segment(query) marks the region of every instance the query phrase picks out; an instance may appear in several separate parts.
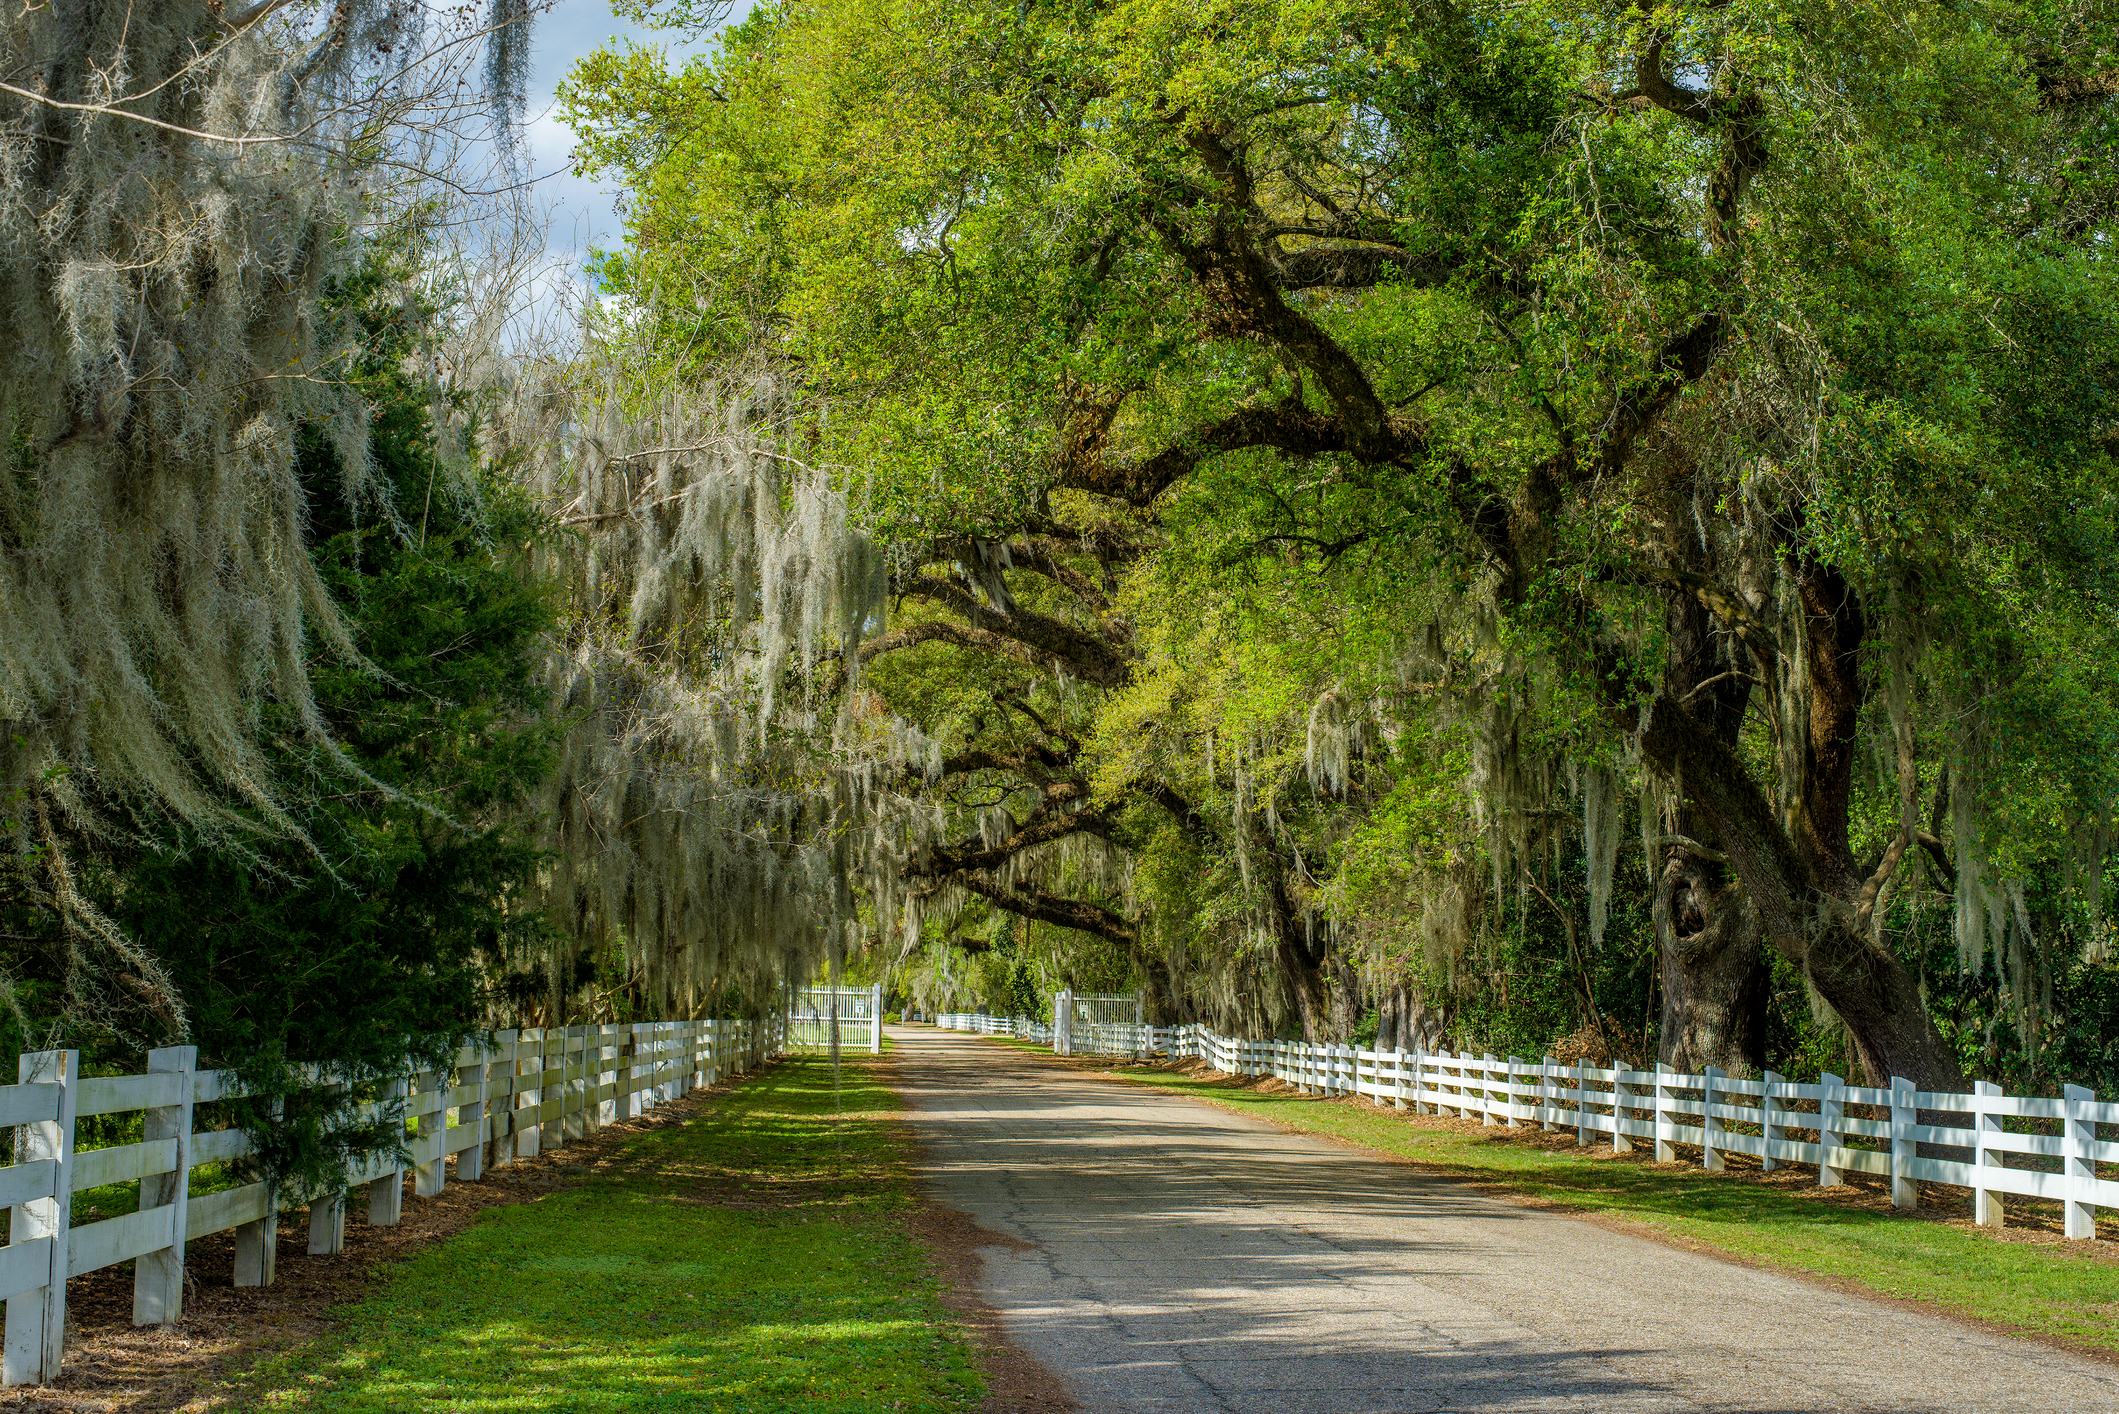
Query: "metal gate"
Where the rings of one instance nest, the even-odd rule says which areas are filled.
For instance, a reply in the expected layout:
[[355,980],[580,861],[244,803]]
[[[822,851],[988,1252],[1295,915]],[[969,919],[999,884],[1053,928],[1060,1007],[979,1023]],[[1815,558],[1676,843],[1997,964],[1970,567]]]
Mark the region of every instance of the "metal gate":
[[872,1054],[880,1054],[882,999],[881,983],[865,986],[815,986],[795,989],[790,998],[787,1045],[794,1049],[831,1050],[835,1030],[839,1049],[860,1048]]
[[1077,993],[1068,988],[1055,997],[1055,1050],[1062,1054],[1141,1055],[1152,1049],[1151,1034],[1145,1024],[1145,999],[1143,993]]

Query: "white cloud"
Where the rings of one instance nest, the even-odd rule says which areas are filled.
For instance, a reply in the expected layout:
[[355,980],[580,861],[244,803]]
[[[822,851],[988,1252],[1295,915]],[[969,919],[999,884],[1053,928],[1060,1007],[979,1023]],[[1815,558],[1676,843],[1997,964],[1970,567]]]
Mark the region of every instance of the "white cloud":
[[[591,251],[616,249],[623,241],[623,224],[617,210],[618,189],[610,179],[591,181],[572,172],[573,133],[558,118],[556,89],[577,63],[600,47],[629,40],[666,51],[676,60],[707,50],[708,41],[690,40],[675,32],[646,29],[613,16],[607,0],[562,0],[539,18],[533,39],[524,147],[528,170],[538,175],[537,205],[548,213],[547,254],[553,270],[539,279],[537,302],[584,298],[587,293],[583,271]],[[731,19],[741,19],[750,9],[749,0],[737,0]]]

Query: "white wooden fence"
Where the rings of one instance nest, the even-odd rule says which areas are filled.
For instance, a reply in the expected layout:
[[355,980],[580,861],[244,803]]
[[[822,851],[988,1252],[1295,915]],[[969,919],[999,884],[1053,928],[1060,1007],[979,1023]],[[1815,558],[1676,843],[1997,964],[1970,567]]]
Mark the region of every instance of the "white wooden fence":
[[1040,1021],[1023,1018],[999,1017],[981,1014],[938,1014],[934,1023],[940,1028],[989,1035],[1002,1035],[1043,1045],[1056,1045],[1056,1034],[1054,1028]]
[[[1284,1041],[1247,1041],[1218,1035],[1200,1026],[1138,1029],[1136,1052],[1203,1061],[1222,1073],[1252,1077],[1271,1075],[1308,1093],[1361,1095],[1422,1113],[1475,1118],[1490,1126],[1574,1129],[1581,1145],[1608,1140],[1618,1153],[1652,1143],[1657,1160],[1676,1160],[1676,1144],[1700,1147],[1704,1168],[1721,1171],[1726,1153],[1750,1154],[1769,1170],[1784,1165],[1814,1167],[1823,1186],[1838,1186],[1849,1171],[1888,1177],[1894,1205],[1916,1207],[1919,1182],[1968,1189],[1979,1224],[2000,1228],[2006,1195],[2034,1197],[2061,1203],[2067,1238],[2095,1238],[2097,1209],[2119,1209],[2119,1181],[2099,1177],[2099,1164],[2119,1164],[2119,1142],[2099,1138],[2098,1125],[2119,1125],[2119,1103],[2101,1102],[2085,1087],[2066,1086],[2060,1098],[2012,1097],[1989,1082],[1976,1082],[1973,1093],[1926,1092],[1897,1077],[1889,1087],[1860,1087],[1828,1073],[1817,1083],[1795,1083],[1768,1071],[1756,1080],[1731,1077],[1711,1068],[1701,1074],[1607,1068],[1459,1053],[1430,1054]],[[1019,1018],[943,1015],[939,1027],[1049,1042],[1048,1028]],[[1921,1145],[1956,1148],[1963,1159],[1921,1154]]]
[[[0,1168],[0,1203],[11,1210],[9,1241],[0,1250],[0,1294],[7,1301],[0,1384],[44,1384],[57,1375],[64,1341],[67,1279],[134,1259],[134,1323],[145,1326],[181,1319],[186,1241],[234,1229],[236,1286],[261,1286],[273,1281],[281,1195],[266,1181],[192,1197],[189,1175],[202,1165],[242,1159],[255,1148],[242,1128],[193,1129],[194,1107],[243,1096],[233,1071],[197,1071],[195,1047],[152,1050],[144,1075],[83,1078],[77,1050],[22,1055],[19,1084],[0,1087],[0,1126],[15,1127],[15,1163]],[[344,1249],[345,1189],[366,1186],[368,1222],[387,1226],[399,1221],[407,1167],[419,1197],[441,1193],[452,1154],[458,1180],[477,1179],[485,1169],[552,1149],[728,1074],[741,1074],[775,1050],[784,1032],[778,1019],[764,1024],[713,1020],[501,1031],[487,1045],[462,1048],[452,1069],[414,1073],[394,1083],[392,1105],[401,1100],[409,1158],[378,1154],[309,1206],[308,1251],[329,1254]],[[137,1212],[73,1227],[70,1206],[76,1192],[136,1180],[140,1184]],[[142,1140],[88,1151],[75,1145],[79,1118],[143,1112]]]

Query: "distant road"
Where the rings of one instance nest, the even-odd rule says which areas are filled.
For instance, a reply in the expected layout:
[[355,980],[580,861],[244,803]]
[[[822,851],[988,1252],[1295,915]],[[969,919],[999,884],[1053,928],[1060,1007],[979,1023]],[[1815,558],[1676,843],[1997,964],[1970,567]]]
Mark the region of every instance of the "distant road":
[[984,1249],[985,1294],[1022,1348],[1062,1375],[1086,1411],[1366,1414],[1370,1411],[1786,1411],[1953,1411],[2119,1411],[2119,1367],[1626,1236],[1561,1214],[1477,1196],[1450,1182],[1182,1098],[1092,1078],[998,1043],[902,1027],[888,1032],[928,1158],[936,1198],[1033,1247]]

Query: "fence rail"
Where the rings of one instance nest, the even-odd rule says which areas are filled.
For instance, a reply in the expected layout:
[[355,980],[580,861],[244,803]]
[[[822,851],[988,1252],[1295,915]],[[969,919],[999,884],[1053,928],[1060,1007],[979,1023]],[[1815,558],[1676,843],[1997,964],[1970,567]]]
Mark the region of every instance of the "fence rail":
[[[0,1086],[0,1124],[15,1127],[15,1163],[0,1168],[0,1203],[11,1211],[8,1243],[0,1249],[0,1297],[7,1301],[0,1384],[46,1384],[60,1371],[68,1279],[134,1260],[134,1322],[143,1326],[181,1319],[186,1242],[234,1229],[236,1286],[271,1284],[282,1196],[268,1180],[192,1197],[189,1176],[202,1165],[240,1160],[255,1151],[248,1133],[235,1127],[193,1131],[195,1107],[245,1095],[233,1071],[198,1071],[193,1046],[150,1051],[146,1074],[82,1078],[78,1051],[24,1053],[16,1086]],[[382,1118],[400,1103],[407,1128],[403,1154],[379,1153],[344,1175],[344,1184],[309,1204],[308,1251],[326,1255],[344,1250],[345,1189],[365,1187],[369,1223],[384,1226],[399,1222],[407,1169],[421,1198],[442,1193],[452,1155],[459,1180],[566,1143],[731,1074],[744,1073],[780,1044],[785,1026],[777,1019],[764,1023],[716,1020],[501,1031],[487,1044],[463,1047],[452,1067],[406,1075],[372,1117]],[[140,1184],[137,1212],[80,1226],[70,1223],[73,1193],[134,1180]],[[76,1148],[79,1118],[142,1112],[142,1140],[99,1149]]]
[[[1202,1061],[1225,1074],[1275,1077],[1308,1093],[1361,1095],[1417,1112],[1479,1119],[1486,1125],[1574,1130],[1582,1146],[1608,1140],[1617,1153],[1652,1144],[1657,1160],[1675,1160],[1677,1144],[1700,1147],[1704,1168],[1720,1171],[1729,1152],[1754,1156],[1769,1170],[1788,1164],[1817,1169],[1820,1185],[1837,1186],[1850,1171],[1886,1177],[1896,1206],[1917,1207],[1919,1182],[1970,1190],[1976,1223],[2000,1228],[2007,1196],[2033,1197],[2062,1203],[2067,1238],[2095,1238],[2097,1209],[2119,1210],[2119,1182],[2099,1176],[2099,1164],[2119,1164],[2119,1142],[2099,1138],[2099,1125],[2119,1125],[2119,1103],[2100,1101],[2085,1087],[2067,1086],[2060,1098],[2015,1097],[1978,1081],[1972,1093],[1928,1092],[1899,1077],[1888,1087],[1860,1087],[1828,1073],[1818,1083],[1797,1083],[1768,1071],[1757,1079],[1733,1077],[1711,1068],[1701,1074],[1595,1067],[1463,1053],[1426,1053],[1295,1042],[1240,1040],[1192,1026],[1116,1028],[1108,1049]],[[1023,1019],[944,1014],[937,1026],[1050,1043],[1049,1028]]]

